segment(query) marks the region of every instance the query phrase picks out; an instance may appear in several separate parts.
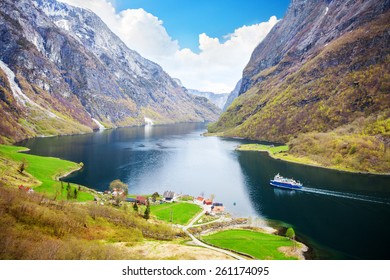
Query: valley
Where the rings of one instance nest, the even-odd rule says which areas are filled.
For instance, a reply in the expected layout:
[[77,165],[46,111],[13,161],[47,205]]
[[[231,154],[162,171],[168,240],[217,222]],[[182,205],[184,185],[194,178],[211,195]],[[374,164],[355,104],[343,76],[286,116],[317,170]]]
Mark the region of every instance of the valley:
[[[324,260],[384,260],[389,257],[386,245],[390,210],[390,0],[296,0],[267,3],[260,1],[232,1],[219,6],[212,0],[203,8],[201,21],[195,11],[199,11],[200,3],[182,3],[171,11],[171,0],[161,6],[159,0],[135,7],[133,1],[80,0],[1,0],[0,8],[0,259],[7,260],[99,260],[183,260],[315,259]],[[302,182],[297,189],[277,189],[270,184],[276,174]],[[206,16],[212,7],[216,9],[213,16]]]

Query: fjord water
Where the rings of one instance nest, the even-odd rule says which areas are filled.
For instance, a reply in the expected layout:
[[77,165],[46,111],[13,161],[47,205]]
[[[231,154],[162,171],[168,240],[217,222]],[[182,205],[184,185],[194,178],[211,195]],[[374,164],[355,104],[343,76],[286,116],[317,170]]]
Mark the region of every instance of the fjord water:
[[[264,153],[235,151],[236,146],[246,141],[242,140],[200,136],[205,130],[204,124],[180,124],[164,126],[152,126],[107,130],[90,134],[32,139],[18,144],[31,148],[30,153],[61,158],[84,163],[84,168],[66,179],[67,181],[87,186],[100,191],[106,190],[113,179],[120,179],[129,185],[129,193],[140,194],[161,193],[167,190],[197,196],[203,193],[207,197],[214,193],[215,201],[223,202],[228,211],[236,216],[266,217],[274,223],[293,226],[298,237],[314,249],[314,257],[324,259],[388,259],[387,238],[389,232],[390,208],[390,177],[347,173],[284,162],[272,159]],[[300,180],[306,187],[300,191],[294,191],[275,189],[269,185],[269,180],[277,173]]]

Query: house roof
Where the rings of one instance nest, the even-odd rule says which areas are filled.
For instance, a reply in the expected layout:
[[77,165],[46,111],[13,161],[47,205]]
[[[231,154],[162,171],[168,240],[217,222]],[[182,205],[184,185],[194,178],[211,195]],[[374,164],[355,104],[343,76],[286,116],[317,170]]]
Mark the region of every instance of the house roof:
[[212,204],[212,200],[208,199],[205,199],[204,202],[204,204],[211,205]]
[[164,198],[173,198],[174,196],[174,192],[172,191],[165,191],[163,195]]
[[196,200],[201,201],[205,200],[204,199],[203,197],[197,197]]

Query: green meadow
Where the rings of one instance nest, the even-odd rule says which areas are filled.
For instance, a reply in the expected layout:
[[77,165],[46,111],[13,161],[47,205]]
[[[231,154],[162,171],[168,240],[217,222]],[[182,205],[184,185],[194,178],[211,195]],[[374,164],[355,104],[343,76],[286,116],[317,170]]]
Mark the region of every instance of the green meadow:
[[186,225],[196,214],[201,212],[201,208],[197,205],[190,203],[186,203],[165,203],[157,205],[151,205],[151,215],[156,217],[157,219],[170,222],[172,217],[172,224],[177,224]]
[[[52,198],[63,199],[67,199],[67,190],[66,190],[68,183],[63,182],[62,186],[58,178],[70,172],[80,169],[83,165],[69,161],[51,157],[44,157],[19,152],[27,149],[26,148],[14,146],[0,145],[0,156],[1,160],[0,165],[0,172],[2,172],[2,176],[7,176],[11,178],[18,178],[27,177],[22,173],[26,172],[40,182],[40,184],[33,186],[34,191],[43,193]],[[84,201],[93,200],[93,195],[82,190],[77,192],[77,199],[72,199],[79,201]],[[17,186],[25,182],[15,179],[9,181],[9,184]],[[17,170],[24,160],[26,166],[24,171],[21,173]],[[78,185],[70,184],[72,195],[76,187],[78,191]]]
[[258,144],[243,144],[238,147],[237,150],[242,151],[266,151],[272,154],[272,155],[277,153],[286,152],[287,152],[289,148],[288,147],[287,145],[277,146],[266,145]]
[[280,247],[294,247],[294,242],[285,237],[248,230],[226,230],[202,237],[202,240],[208,243],[221,248],[228,249],[247,254],[257,259],[270,260],[286,260],[297,259],[293,257],[288,257],[279,250]]

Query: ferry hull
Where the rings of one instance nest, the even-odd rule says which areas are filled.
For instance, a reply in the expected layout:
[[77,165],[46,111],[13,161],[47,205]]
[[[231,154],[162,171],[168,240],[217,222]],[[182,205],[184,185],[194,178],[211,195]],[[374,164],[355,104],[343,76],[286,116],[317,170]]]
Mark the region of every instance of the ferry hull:
[[270,185],[274,186],[275,187],[287,189],[301,189],[302,187],[302,185],[294,185],[286,183],[274,181],[275,180],[270,180]]

